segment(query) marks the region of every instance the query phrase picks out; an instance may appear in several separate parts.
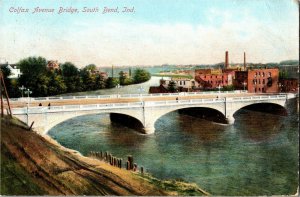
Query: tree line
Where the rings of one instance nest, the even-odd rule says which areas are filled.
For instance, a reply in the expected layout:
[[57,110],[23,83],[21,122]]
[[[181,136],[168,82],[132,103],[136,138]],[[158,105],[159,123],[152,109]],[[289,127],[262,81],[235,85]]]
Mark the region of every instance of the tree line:
[[115,78],[111,77],[107,77],[95,72],[97,66],[93,64],[88,65],[81,69],[78,69],[72,62],[67,62],[60,64],[59,69],[48,69],[47,67],[48,61],[42,57],[29,57],[18,61],[17,66],[23,74],[17,79],[9,79],[10,71],[7,65],[1,66],[1,69],[4,75],[4,79],[7,87],[8,93],[10,97],[21,97],[21,92],[20,88],[22,85],[32,91],[31,97],[41,97],[48,96],[85,91],[90,91],[107,88],[113,88],[117,86],[117,84],[126,85],[141,83],[149,80],[151,76],[149,72],[143,69],[136,69],[131,77],[122,71],[119,73],[119,77]]

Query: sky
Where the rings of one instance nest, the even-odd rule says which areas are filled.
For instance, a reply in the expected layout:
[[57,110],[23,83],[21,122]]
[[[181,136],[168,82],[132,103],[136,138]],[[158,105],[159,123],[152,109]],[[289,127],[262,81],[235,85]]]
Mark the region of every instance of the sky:
[[[229,63],[243,63],[243,53],[246,52],[247,62],[260,63],[277,62],[290,59],[299,59],[299,8],[296,0],[50,0],[46,1],[32,0],[0,0],[0,61],[7,61],[11,63],[15,63],[24,58],[31,56],[41,56],[49,60],[57,60],[62,63],[68,61],[73,62],[76,66],[81,67],[93,63],[100,67],[109,66],[178,64],[211,64],[224,62],[225,51],[229,51]],[[54,13],[32,13],[36,7],[54,9]],[[60,7],[78,9],[78,13],[58,13]],[[113,12],[102,14],[104,7],[112,9],[118,8],[119,13]],[[98,8],[98,12],[91,13],[81,12],[85,8]],[[18,13],[13,11],[20,8],[29,9],[28,13],[24,12]],[[133,8],[133,12],[122,12],[124,7]]]

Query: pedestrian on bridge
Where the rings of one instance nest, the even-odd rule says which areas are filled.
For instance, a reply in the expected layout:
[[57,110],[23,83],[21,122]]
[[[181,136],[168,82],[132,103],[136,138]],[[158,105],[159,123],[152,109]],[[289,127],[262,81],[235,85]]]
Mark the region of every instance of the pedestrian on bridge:
[[42,103],[39,103],[39,106],[42,106]]
[[51,106],[51,105],[49,102],[48,107],[49,110]]

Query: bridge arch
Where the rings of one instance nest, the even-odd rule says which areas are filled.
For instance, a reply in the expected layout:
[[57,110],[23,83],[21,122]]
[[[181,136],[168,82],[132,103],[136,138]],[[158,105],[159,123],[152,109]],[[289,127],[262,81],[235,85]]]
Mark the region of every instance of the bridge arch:
[[287,111],[286,107],[280,104],[272,102],[265,102],[261,103],[254,103],[244,106],[241,108],[235,111],[234,115],[240,111],[240,110],[245,109],[262,112],[267,113],[269,113],[277,115],[287,115]]
[[[70,111],[58,113],[44,113],[30,114],[29,117],[29,122],[35,122],[35,127],[34,127],[36,131],[42,134],[47,134],[47,132],[55,126],[61,123],[76,117],[88,115],[104,114],[108,114],[112,113],[116,114],[120,114],[132,117],[134,119],[144,125],[143,112],[139,109],[112,109],[108,110],[98,110],[76,111]],[[26,116],[25,114],[23,115],[14,115],[23,121],[26,122]]]
[[221,113],[225,119],[224,106],[223,104],[218,105],[214,104],[210,104],[202,105],[202,106],[198,104],[199,105],[193,105],[179,106],[175,106],[171,108],[163,108],[148,109],[150,110],[146,113],[151,113],[152,115],[147,117],[145,123],[145,132],[148,133],[153,133],[155,130],[155,125],[156,121],[160,119],[163,116],[171,112],[179,110],[196,108],[203,109],[205,108],[217,111],[220,115]]
[[272,101],[258,102],[251,102],[237,103],[235,108],[232,112],[232,115],[236,114],[239,110],[244,109],[253,109],[259,111],[270,113],[275,111],[275,115],[277,112],[277,110],[284,114],[281,115],[285,115],[287,114],[287,110],[285,105],[285,101],[274,101],[270,100]]

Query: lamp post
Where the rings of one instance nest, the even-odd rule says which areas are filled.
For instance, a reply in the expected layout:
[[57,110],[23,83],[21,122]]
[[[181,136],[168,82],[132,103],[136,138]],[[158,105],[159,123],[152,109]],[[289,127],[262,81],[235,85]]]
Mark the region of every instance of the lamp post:
[[247,84],[244,80],[243,84],[244,88],[244,92],[245,90],[245,88]]
[[116,86],[117,90],[117,98],[119,98],[119,90],[121,87],[122,86],[118,83]]
[[19,90],[21,90],[21,93],[23,99],[23,91],[26,89],[23,84],[20,88],[19,86]]
[[28,124],[29,119],[28,121],[29,118],[29,104],[30,100],[29,95],[33,92],[29,90],[31,89],[27,89],[25,92],[26,95],[27,93],[27,99],[28,97],[27,104],[27,126]]
[[217,87],[219,90],[219,94],[220,92],[221,87],[222,88],[219,83],[219,86]]
[[140,94],[140,101],[142,101],[142,92],[144,92],[144,89],[141,85],[138,89],[138,90]]

